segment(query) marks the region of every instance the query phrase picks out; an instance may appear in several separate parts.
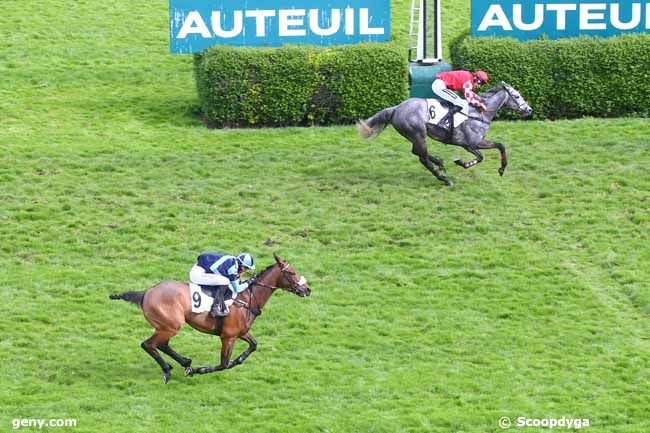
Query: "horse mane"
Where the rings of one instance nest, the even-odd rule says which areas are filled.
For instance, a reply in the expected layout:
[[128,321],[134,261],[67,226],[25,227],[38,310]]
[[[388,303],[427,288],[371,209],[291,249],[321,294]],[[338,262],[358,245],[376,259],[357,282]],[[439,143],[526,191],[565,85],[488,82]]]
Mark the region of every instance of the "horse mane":
[[500,91],[504,89],[503,85],[499,84],[483,93],[479,94],[480,97],[485,99],[489,98],[493,96]]
[[272,263],[272,264],[268,266],[257,274],[256,276],[255,274],[255,279],[259,279],[264,276],[265,272],[266,273],[278,263]]

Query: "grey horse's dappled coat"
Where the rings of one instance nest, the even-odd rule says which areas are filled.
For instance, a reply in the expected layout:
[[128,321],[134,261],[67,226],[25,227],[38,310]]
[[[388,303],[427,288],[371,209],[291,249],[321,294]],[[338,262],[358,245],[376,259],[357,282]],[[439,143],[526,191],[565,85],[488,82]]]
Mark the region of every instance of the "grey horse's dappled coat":
[[442,160],[432,156],[428,153],[426,141],[427,136],[441,142],[460,146],[474,155],[476,159],[466,162],[455,160],[456,164],[467,169],[481,162],[483,158],[480,149],[498,148],[501,153],[501,166],[499,170],[500,176],[504,173],[507,163],[505,147],[500,143],[495,143],[484,139],[498,109],[505,107],[515,110],[525,116],[532,114],[532,109],[516,90],[503,81],[499,86],[481,95],[485,101],[487,108],[483,113],[471,105],[468,119],[453,131],[453,135],[449,135],[448,131],[429,123],[430,116],[426,99],[422,98],[410,98],[396,106],[384,109],[364,121],[360,120],[357,125],[361,137],[372,138],[378,135],[388,124],[392,125],[398,132],[412,143],[412,153],[417,156],[422,164],[437,178],[448,185],[453,185],[451,181],[442,174],[446,171]]

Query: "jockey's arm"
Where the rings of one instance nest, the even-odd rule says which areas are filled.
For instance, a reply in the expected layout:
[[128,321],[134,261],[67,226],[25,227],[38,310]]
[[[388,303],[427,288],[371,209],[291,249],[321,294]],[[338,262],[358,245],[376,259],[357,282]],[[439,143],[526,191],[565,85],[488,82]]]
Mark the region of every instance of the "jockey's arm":
[[473,92],[473,85],[471,81],[467,81],[463,86],[465,99],[467,100],[469,104],[473,105],[483,111],[485,111],[487,108],[485,104],[480,97]]
[[230,281],[230,285],[233,292],[233,296],[236,296],[237,294],[242,292],[248,288],[249,283],[247,282],[240,283],[238,278],[234,278],[236,279]]

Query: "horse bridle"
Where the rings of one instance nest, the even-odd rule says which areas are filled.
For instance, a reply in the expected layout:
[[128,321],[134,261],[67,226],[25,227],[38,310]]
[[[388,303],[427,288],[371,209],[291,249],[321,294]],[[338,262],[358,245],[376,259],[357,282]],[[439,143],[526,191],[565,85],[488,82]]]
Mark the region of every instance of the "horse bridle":
[[[521,112],[525,111],[526,110],[522,107],[526,104],[524,100],[524,102],[521,103],[516,101],[518,100],[512,95],[511,91],[511,87],[507,85],[502,85],[503,87],[506,91],[511,99],[515,100],[516,104],[517,102],[518,107]],[[523,101],[523,98],[521,98],[522,100]]]
[[[525,111],[523,107],[525,103],[525,102],[521,103],[517,102],[516,98],[512,95],[511,91],[509,86],[502,84],[502,88],[507,92],[508,96],[516,102],[520,111]],[[499,108],[492,110],[485,110],[481,111],[481,119],[479,120],[483,121],[482,117],[483,113],[488,112],[494,112],[498,111]]]
[[297,274],[293,271],[289,271],[290,264],[286,262],[284,267],[279,263],[281,272],[291,284],[291,288],[286,288],[268,285],[258,282],[257,279],[259,274],[250,278],[247,289],[249,292],[249,301],[247,305],[240,301],[240,305],[244,306],[248,311],[256,316],[260,315],[262,313],[261,308],[253,307],[254,294],[252,287],[256,285],[274,290],[277,289],[285,290],[295,294],[299,294],[301,289],[306,285],[306,280],[303,275],[297,283],[296,283],[293,277]]
[[287,270],[290,268],[290,264],[287,262],[283,267],[280,263],[280,270],[281,272],[291,284],[291,287],[287,288],[272,286],[264,284],[257,282],[257,275],[251,278],[252,282],[248,285],[251,287],[255,284],[266,288],[273,289],[279,289],[288,291],[295,294],[299,294],[301,289],[306,285],[306,280],[303,275],[297,283],[292,277],[297,276],[296,272]]
[[306,280],[304,276],[301,276],[297,283],[293,277],[298,274],[294,271],[287,271],[290,266],[287,262],[285,267],[281,267],[281,271],[286,278],[290,281],[291,287],[287,290],[295,294],[299,294],[301,289],[303,289],[306,284]]

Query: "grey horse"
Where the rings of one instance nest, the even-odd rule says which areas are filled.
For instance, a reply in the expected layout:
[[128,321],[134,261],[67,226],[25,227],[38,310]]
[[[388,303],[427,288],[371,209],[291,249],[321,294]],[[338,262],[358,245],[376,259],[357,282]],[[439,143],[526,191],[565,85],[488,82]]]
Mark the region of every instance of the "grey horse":
[[501,154],[501,165],[497,172],[503,176],[507,163],[506,151],[503,144],[489,141],[484,138],[497,111],[504,107],[511,108],[526,117],[532,114],[532,109],[516,89],[502,81],[498,86],[480,95],[484,99],[487,109],[482,112],[471,105],[469,112],[468,119],[450,133],[447,129],[428,123],[430,116],[425,98],[410,98],[396,106],[384,109],[367,119],[358,121],[358,129],[361,136],[365,138],[374,138],[390,123],[398,132],[412,143],[412,153],[417,156],[422,164],[438,179],[451,187],[454,183],[442,174],[446,171],[442,160],[432,156],[428,153],[426,140],[427,135],[435,140],[448,144],[458,145],[474,155],[476,159],[466,162],[456,159],[455,164],[467,169],[481,162],[484,158],[479,149],[487,149],[498,148]]

